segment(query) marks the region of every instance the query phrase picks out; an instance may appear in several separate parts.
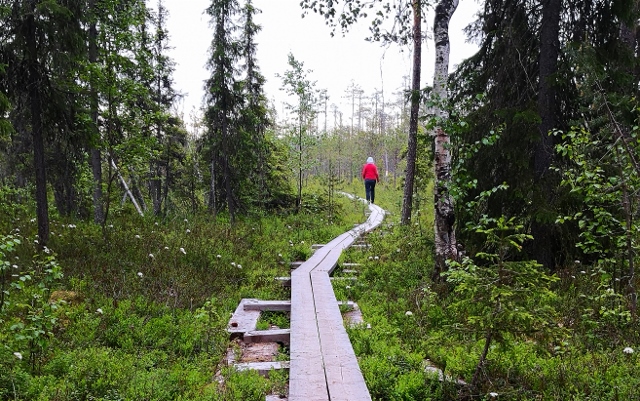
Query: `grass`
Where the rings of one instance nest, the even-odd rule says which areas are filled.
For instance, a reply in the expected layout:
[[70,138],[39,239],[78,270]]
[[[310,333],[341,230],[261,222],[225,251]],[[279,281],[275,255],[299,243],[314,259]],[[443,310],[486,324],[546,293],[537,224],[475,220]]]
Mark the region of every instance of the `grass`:
[[[365,205],[339,196],[339,212],[335,216],[323,210],[321,197],[309,196],[305,205],[319,215],[252,216],[239,221],[235,225],[203,215],[157,220],[124,212],[117,213],[104,232],[96,225],[54,217],[49,253],[42,252],[34,241],[36,228],[29,206],[1,207],[7,218],[0,219],[0,248],[5,296],[0,313],[0,400],[264,400],[266,394],[286,393],[287,372],[273,372],[268,379],[251,372],[235,372],[223,363],[229,340],[225,325],[241,298],[288,299],[288,292],[273,278],[289,275],[289,262],[308,257],[312,243],[324,243],[365,219]],[[347,329],[373,400],[615,400],[640,399],[639,323],[629,317],[624,297],[615,297],[606,291],[606,277],[585,265],[585,273],[576,277],[565,275],[555,284],[557,320],[548,323],[562,329],[547,337],[539,333],[508,333],[491,349],[477,389],[441,381],[423,370],[426,360],[444,370],[446,375],[470,382],[482,349],[482,337],[466,329],[465,311],[450,307],[456,300],[450,287],[432,284],[433,239],[431,211],[426,206],[410,226],[400,227],[400,190],[379,184],[376,189],[377,204],[389,211],[381,228],[366,236],[371,248],[346,250],[340,261],[360,263],[357,282],[333,281],[338,300],[358,302],[366,323]],[[278,313],[264,313],[261,325],[287,327],[287,315]],[[358,181],[343,189],[362,196],[364,189]],[[21,242],[8,247],[9,234]],[[287,358],[284,349],[278,358]]]

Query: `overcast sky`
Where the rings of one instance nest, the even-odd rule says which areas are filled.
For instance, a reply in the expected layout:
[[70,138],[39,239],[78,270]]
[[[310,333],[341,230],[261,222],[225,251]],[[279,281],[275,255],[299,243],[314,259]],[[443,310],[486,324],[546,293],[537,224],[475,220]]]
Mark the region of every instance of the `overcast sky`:
[[[257,39],[257,58],[260,69],[267,81],[265,89],[268,98],[273,101],[279,113],[287,97],[281,89],[281,81],[275,74],[282,74],[289,69],[287,55],[291,52],[297,60],[304,63],[304,68],[312,71],[307,77],[316,83],[316,89],[328,89],[329,104],[335,104],[346,110],[349,103],[345,97],[345,91],[352,81],[361,87],[367,96],[382,88],[387,102],[394,98],[393,93],[403,88],[403,76],[411,76],[411,48],[407,47],[403,49],[396,45],[386,48],[377,43],[369,43],[364,40],[368,32],[366,23],[361,23],[344,37],[338,32],[334,38],[330,36],[331,30],[319,15],[311,14],[304,18],[298,0],[254,0],[254,6],[263,11],[256,16],[256,22],[263,28]],[[202,105],[203,85],[209,74],[205,66],[213,32],[209,25],[209,17],[203,12],[212,0],[165,0],[164,3],[169,12],[168,28],[173,49],[170,55],[177,63],[174,79],[176,89],[186,94],[182,110],[187,118],[192,107],[198,108]],[[462,60],[475,52],[476,46],[466,42],[462,30],[473,18],[479,6],[476,0],[461,0],[450,25],[451,48],[451,69]],[[434,48],[432,40],[426,40],[423,49],[422,86],[433,83]],[[432,31],[432,26],[422,28]]]

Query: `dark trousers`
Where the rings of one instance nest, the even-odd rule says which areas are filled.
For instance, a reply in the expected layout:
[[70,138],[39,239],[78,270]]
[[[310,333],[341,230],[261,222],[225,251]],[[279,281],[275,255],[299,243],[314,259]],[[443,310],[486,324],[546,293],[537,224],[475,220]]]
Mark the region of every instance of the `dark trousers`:
[[364,183],[365,183],[366,200],[372,202],[370,203],[374,203],[375,197],[375,190],[376,180],[374,179],[365,179]]

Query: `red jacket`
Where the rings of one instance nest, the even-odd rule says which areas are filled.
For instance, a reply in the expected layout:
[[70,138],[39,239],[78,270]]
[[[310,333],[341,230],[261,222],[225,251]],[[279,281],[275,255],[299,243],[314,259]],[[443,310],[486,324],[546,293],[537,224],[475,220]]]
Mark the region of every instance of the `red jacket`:
[[361,175],[363,179],[374,179],[379,182],[379,176],[377,168],[375,164],[371,163],[366,163],[363,167]]

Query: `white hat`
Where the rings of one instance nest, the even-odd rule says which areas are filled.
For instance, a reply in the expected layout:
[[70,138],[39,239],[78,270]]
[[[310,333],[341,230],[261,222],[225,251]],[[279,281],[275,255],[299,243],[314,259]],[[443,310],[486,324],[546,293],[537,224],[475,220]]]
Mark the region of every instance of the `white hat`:
[[374,161],[372,157],[368,157],[367,162],[366,160],[367,164],[373,164],[374,162]]

